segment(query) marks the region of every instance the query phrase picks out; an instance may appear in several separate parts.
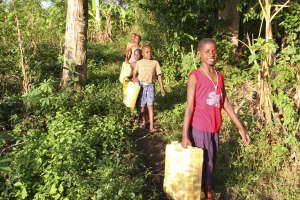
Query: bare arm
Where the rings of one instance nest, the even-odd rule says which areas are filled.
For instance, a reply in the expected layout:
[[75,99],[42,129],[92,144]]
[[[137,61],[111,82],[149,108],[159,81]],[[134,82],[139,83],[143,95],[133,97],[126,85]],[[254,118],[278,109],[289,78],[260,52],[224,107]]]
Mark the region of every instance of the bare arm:
[[133,69],[133,76],[132,81],[134,82],[138,82],[139,81],[138,78],[137,79],[139,72],[138,74],[138,70],[137,63],[135,63],[135,65]]
[[125,56],[125,62],[129,63],[129,60],[131,56],[131,47],[128,43],[127,46]]
[[162,79],[161,75],[158,75],[158,80],[160,85],[161,93],[162,96],[165,96],[165,91]]
[[133,76],[132,81],[134,82],[138,82],[139,81],[137,77],[138,75],[138,73],[133,73]]
[[192,144],[189,138],[188,131],[190,123],[190,119],[191,120],[194,107],[194,101],[196,85],[197,82],[196,77],[193,73],[189,77],[187,89],[187,104],[185,112],[184,120],[183,125],[182,140],[181,144],[183,148],[187,148],[187,146],[192,145]]
[[238,129],[240,134],[242,138],[242,142],[244,146],[247,146],[250,142],[250,138],[248,134],[241,123],[236,114],[227,97],[225,97],[224,106],[224,110],[225,110],[227,114],[231,119],[234,123]]

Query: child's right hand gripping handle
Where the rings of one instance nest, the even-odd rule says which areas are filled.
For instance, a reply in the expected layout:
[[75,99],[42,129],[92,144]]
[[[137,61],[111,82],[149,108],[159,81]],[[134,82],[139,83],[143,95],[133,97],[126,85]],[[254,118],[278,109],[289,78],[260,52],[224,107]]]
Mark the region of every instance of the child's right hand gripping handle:
[[189,136],[184,136],[183,134],[182,138],[181,145],[183,148],[187,148],[188,146],[192,146],[192,144],[189,138],[187,137]]

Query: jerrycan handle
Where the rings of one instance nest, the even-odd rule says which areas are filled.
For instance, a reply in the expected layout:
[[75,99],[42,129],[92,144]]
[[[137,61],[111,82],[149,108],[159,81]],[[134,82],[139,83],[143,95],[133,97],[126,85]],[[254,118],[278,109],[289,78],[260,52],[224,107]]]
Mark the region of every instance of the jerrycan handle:
[[[181,148],[181,143],[180,143],[177,141],[172,141],[171,144],[180,146]],[[189,146],[188,144],[187,149],[192,149],[193,148],[190,144]]]

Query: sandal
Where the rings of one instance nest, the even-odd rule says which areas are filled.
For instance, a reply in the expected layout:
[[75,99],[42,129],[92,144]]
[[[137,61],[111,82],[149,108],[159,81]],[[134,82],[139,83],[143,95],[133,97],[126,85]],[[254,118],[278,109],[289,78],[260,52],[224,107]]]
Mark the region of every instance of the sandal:
[[154,128],[149,131],[152,133],[157,132],[161,132],[165,131],[161,128]]
[[141,123],[139,126],[139,128],[144,129],[145,129],[145,123]]

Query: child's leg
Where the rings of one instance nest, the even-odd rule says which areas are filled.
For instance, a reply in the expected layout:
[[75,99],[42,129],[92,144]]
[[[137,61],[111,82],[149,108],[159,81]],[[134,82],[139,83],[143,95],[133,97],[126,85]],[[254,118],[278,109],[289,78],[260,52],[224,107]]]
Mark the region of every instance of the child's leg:
[[206,200],[213,200],[212,185],[210,184],[204,184],[202,185]]
[[153,105],[147,105],[149,117],[150,126],[150,130],[153,130],[154,126],[154,110]]
[[141,85],[140,100],[140,105],[142,106],[141,111],[141,115],[143,123],[146,123],[146,105],[147,105],[149,117],[150,125],[150,130],[154,129],[153,128],[154,117],[154,113],[153,109],[154,101],[155,88],[154,84],[146,84],[142,82],[141,81]]
[[141,121],[142,119],[142,124],[141,124],[143,127],[144,129],[146,122],[145,111],[145,107],[141,107],[140,111]]
[[204,152],[204,160],[202,172],[202,186],[205,196],[206,200],[212,200],[213,198],[212,186],[213,170],[216,162],[216,158],[218,150],[219,139],[218,138],[219,133],[212,133],[196,129],[197,128],[191,127],[189,129],[189,136],[193,146],[203,148]]

